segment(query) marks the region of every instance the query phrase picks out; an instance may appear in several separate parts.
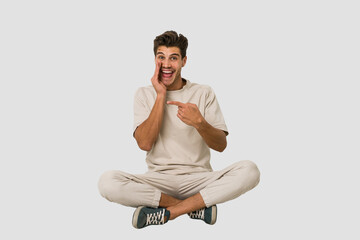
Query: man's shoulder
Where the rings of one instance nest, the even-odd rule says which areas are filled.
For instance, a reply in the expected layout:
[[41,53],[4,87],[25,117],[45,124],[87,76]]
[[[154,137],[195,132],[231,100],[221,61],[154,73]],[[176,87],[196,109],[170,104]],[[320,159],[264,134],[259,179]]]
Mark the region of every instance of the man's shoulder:
[[202,93],[209,94],[213,92],[213,90],[211,86],[206,84],[194,83],[191,82],[188,89],[191,91]]
[[147,85],[149,86],[144,86],[140,87],[136,90],[135,95],[136,97],[147,96],[152,96],[156,95],[156,92],[153,86],[151,85]]
[[189,83],[189,89],[197,90],[201,90],[210,91],[212,90],[211,86],[206,84],[193,82],[188,81]]

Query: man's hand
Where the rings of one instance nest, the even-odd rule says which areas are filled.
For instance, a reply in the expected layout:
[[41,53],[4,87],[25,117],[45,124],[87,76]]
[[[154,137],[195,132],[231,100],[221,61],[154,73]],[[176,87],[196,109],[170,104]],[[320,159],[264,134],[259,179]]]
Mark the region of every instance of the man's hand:
[[199,110],[196,104],[188,103],[183,103],[176,101],[169,101],[166,103],[170,105],[174,105],[178,106],[178,115],[177,113],[178,118],[188,125],[197,128],[198,125],[202,123],[204,119]]
[[158,95],[165,96],[166,94],[166,86],[161,82],[160,77],[161,62],[156,62],[156,65],[155,72],[151,80],[152,84],[155,89],[155,90]]

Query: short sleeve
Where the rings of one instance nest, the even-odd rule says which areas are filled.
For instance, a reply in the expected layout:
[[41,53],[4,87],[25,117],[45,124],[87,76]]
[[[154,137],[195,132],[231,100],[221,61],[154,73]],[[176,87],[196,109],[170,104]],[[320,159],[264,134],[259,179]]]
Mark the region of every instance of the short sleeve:
[[150,115],[151,109],[149,109],[148,105],[146,102],[145,94],[142,88],[139,88],[136,92],[134,98],[134,118],[133,133],[135,132],[136,128],[144,122],[148,117]]
[[204,116],[205,120],[211,125],[216,128],[225,131],[227,136],[228,134],[228,130],[221,110],[215,94],[212,88],[209,87],[209,90],[206,97],[205,113]]

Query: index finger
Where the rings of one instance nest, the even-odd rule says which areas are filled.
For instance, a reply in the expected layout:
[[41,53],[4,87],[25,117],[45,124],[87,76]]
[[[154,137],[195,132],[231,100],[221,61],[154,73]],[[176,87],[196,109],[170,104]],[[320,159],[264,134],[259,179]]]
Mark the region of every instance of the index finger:
[[185,105],[186,104],[176,101],[167,101],[167,104],[171,105],[175,105],[179,107],[184,107]]

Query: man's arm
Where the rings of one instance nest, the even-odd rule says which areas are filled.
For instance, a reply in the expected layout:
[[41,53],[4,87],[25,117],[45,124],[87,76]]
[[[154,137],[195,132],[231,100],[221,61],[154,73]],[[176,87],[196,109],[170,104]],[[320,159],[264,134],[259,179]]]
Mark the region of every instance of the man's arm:
[[197,129],[197,130],[204,140],[208,146],[212,149],[220,152],[224,151],[227,145],[226,136],[225,132],[219,129],[215,128],[208,123],[201,114],[198,108],[195,104],[189,103],[183,103],[175,101],[169,101],[166,103],[178,106],[178,113],[177,115],[184,123]]
[[203,118],[201,119],[203,120],[194,126],[207,144],[210,148],[217,151],[222,152],[224,151],[227,145],[226,134],[225,132],[212,126]]
[[150,151],[153,145],[157,139],[160,131],[163,119],[165,102],[166,96],[166,87],[159,79],[159,73],[161,66],[161,62],[156,63],[156,67],[154,75],[151,80],[152,84],[154,87],[157,94],[157,97],[149,116],[143,123],[139,125],[135,131],[134,136],[140,149],[146,151]]

